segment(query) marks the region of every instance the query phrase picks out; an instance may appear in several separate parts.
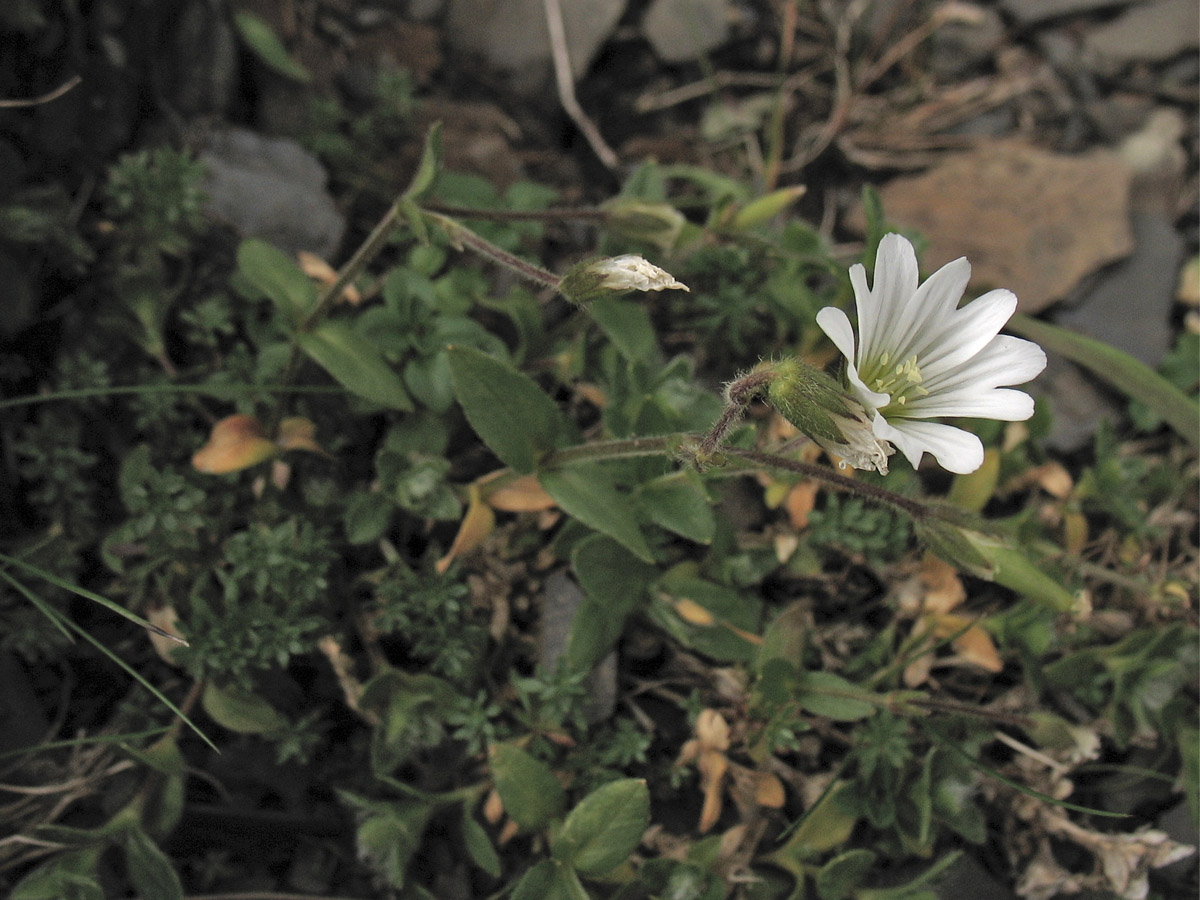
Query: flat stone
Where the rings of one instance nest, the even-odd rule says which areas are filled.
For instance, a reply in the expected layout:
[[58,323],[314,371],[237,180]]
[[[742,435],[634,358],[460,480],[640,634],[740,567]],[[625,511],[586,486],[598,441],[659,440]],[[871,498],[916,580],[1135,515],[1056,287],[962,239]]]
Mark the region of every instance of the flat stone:
[[[445,32],[446,39],[456,51],[482,55],[491,67],[507,73],[513,78],[513,86],[520,90],[541,90],[545,80],[552,70],[551,48],[545,10],[544,0],[450,0]],[[600,47],[609,36],[625,9],[626,0],[560,0],[568,52],[574,76],[577,80],[586,72]]]
[[672,64],[687,62],[701,58],[725,42],[730,32],[730,14],[728,0],[655,0],[643,20],[643,31],[658,57],[665,62]]
[[1131,217],[1136,248],[1131,255],[1103,272],[1092,289],[1074,307],[1056,310],[1055,323],[1095,338],[1127,353],[1154,369],[1160,365],[1171,347],[1173,330],[1170,322],[1178,277],[1186,251],[1183,239],[1168,220],[1158,215],[1137,213]]
[[1135,62],[1162,62],[1200,46],[1200,6],[1193,0],[1155,0],[1148,3],[1133,6],[1114,20],[1092,30],[1084,39],[1084,59],[1092,67],[1107,71]]
[[336,253],[345,229],[345,220],[326,189],[327,176],[319,161],[294,141],[268,137],[240,128],[210,132],[198,157],[207,169],[202,187],[207,195],[207,211],[230,225],[244,236],[260,238],[289,253],[305,250],[329,260]]
[[1018,295],[1021,312],[1033,314],[1067,295],[1086,276],[1128,254],[1133,246],[1128,220],[1129,169],[1116,154],[1102,150],[1079,156],[1058,155],[1018,142],[1001,140],[952,157],[924,174],[893,179],[879,191],[888,220],[919,231],[930,241],[922,262],[929,272],[956,258],[966,256],[973,266],[972,284],[977,288],[1005,287]]

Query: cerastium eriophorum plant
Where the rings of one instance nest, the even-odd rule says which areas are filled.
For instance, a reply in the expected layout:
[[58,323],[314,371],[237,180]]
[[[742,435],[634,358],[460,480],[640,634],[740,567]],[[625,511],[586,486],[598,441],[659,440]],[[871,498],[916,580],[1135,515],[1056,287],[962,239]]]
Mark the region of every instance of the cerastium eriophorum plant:
[[858,341],[846,313],[832,306],[820,310],[816,321],[847,359],[841,385],[817,370],[794,359],[764,362],[726,387],[727,411],[695,451],[701,465],[713,456],[749,401],[762,394],[781,414],[846,465],[886,473],[895,446],[916,468],[927,451],[950,472],[967,473],[977,470],[985,458],[981,441],[971,432],[929,420],[945,416],[1019,421],[1030,418],[1035,407],[1029,394],[1004,387],[1024,383],[1040,373],[1047,363],[1044,351],[1033,342],[997,333],[1017,309],[1017,298],[1010,290],[993,290],[961,308],[957,307],[970,277],[970,265],[964,257],[946,264],[921,284],[913,245],[899,234],[888,234],[879,242],[873,286],[868,287],[865,268],[860,264],[850,268],[859,321]]

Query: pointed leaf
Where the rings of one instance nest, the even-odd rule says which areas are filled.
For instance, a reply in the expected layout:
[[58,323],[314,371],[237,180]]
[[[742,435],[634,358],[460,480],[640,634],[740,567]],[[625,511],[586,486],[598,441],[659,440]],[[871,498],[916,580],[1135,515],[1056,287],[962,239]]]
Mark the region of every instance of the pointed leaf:
[[238,274],[274,303],[293,325],[297,324],[316,307],[318,299],[317,289],[311,280],[290,257],[270,244],[258,239],[248,239],[241,243],[237,251]]
[[411,182],[403,194],[403,199],[410,202],[419,201],[432,187],[441,168],[442,151],[441,136],[442,123],[436,120],[429,128],[426,134],[421,160]]
[[297,82],[308,83],[312,80],[312,75],[306,68],[292,58],[270,25],[263,19],[249,11],[241,10],[234,13],[234,24],[239,35],[248,48],[264,63],[278,73]]
[[507,363],[476,349],[463,346],[453,346],[447,349],[455,395],[474,431],[501,461],[521,474],[531,473],[540,459],[555,448],[558,436],[568,432],[565,420],[555,403],[528,377]]
[[128,873],[132,885],[142,897],[160,900],[181,900],[183,893],[179,878],[166,855],[144,830],[133,827],[125,833],[123,842]]
[[297,341],[302,350],[344,387],[356,394],[381,406],[404,411],[412,411],[413,405],[400,378],[383,359],[375,345],[367,338],[342,321],[324,320],[309,331],[297,335]]
[[653,562],[653,555],[638,524],[636,508],[628,498],[619,493],[609,477],[599,465],[579,464],[556,471],[547,471],[539,474],[539,482],[563,510],[589,527],[611,537],[644,562]]
[[649,585],[658,575],[657,569],[644,563],[611,538],[597,534],[585,539],[576,546],[572,556],[572,564],[580,585],[588,597],[577,612],[571,628],[566,654],[568,664],[574,671],[590,671],[616,644],[623,630],[626,618],[645,604]]
[[476,865],[488,874],[495,878],[499,877],[501,873],[501,862],[495,848],[483,827],[477,822],[464,804],[462,813],[461,828],[463,842],[468,854]]
[[1105,343],[1050,324],[1021,315],[1015,315],[1007,325],[1010,330],[1034,341],[1085,368],[1127,395],[1144,403],[1160,416],[1181,437],[1195,446],[1200,446],[1200,405],[1147,366],[1125,353]]

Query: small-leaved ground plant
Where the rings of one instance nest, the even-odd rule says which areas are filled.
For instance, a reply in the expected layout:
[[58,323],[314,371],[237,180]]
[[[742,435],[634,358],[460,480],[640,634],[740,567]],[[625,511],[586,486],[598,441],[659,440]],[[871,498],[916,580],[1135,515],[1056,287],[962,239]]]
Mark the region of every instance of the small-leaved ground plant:
[[[849,262],[872,266],[899,245],[871,192],[862,260],[836,259],[819,231],[787,213],[796,189],[761,194],[715,172],[646,163],[600,208],[557,209],[553,190],[526,183],[507,188],[441,170],[436,127],[413,180],[339,272],[248,239],[231,256],[199,211],[198,168],[185,154],[162,150],[122,158],[103,186],[104,246],[74,255],[97,276],[56,322],[60,350],[43,359],[4,358],[0,429],[6,451],[9,524],[0,556],[0,648],[62,679],[53,739],[0,757],[12,783],[37,776],[46,792],[0,791],[11,831],[0,843],[0,885],[16,900],[139,895],[154,900],[315,880],[337,896],[800,900],[931,900],[961,847],[1038,857],[1065,841],[1080,849],[1079,881],[1132,897],[1153,870],[1187,853],[1146,823],[1181,796],[1197,815],[1196,429],[1195,370],[1174,362],[1160,376],[1107,349],[1098,374],[1136,401],[1135,430],[1101,429],[1093,454],[1067,468],[1041,447],[1053,411],[958,421],[982,455],[973,468],[911,467],[910,445],[872,425],[867,403],[825,333],[829,307],[854,311]],[[567,219],[589,224],[594,241],[556,275],[542,266],[546,229]],[[1105,775],[1159,785],[1144,804],[1117,810],[1071,786]],[[1097,348],[1041,323],[1016,320],[1009,326],[1055,354],[1095,361]],[[323,145],[333,165],[355,157],[350,120],[327,108]],[[247,824],[280,834],[248,849],[231,837]],[[873,411],[901,430],[904,410],[881,404]],[[1176,359],[1196,358],[1195,336],[1184,336]],[[205,815],[225,839],[195,837]]]

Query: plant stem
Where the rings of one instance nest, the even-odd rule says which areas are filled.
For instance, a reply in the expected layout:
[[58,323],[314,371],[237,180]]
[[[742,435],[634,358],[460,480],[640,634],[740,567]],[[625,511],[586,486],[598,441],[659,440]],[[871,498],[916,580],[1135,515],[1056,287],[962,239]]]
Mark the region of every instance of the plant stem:
[[564,207],[539,210],[510,210],[475,208],[436,204],[428,204],[423,207],[428,212],[457,218],[478,219],[490,221],[586,221],[603,222],[608,219],[610,213],[603,209],[592,207]]
[[552,273],[528,262],[496,246],[460,223],[448,217],[437,213],[427,212],[426,214],[443,228],[453,243],[467,247],[524,277],[533,283],[556,290],[561,279]]
[[728,447],[724,452],[730,456],[750,462],[760,467],[775,468],[799,474],[822,481],[844,490],[862,495],[876,502],[896,508],[916,520],[923,520],[930,514],[925,505],[896,493],[882,488],[846,477],[826,467],[797,461],[773,454]]

